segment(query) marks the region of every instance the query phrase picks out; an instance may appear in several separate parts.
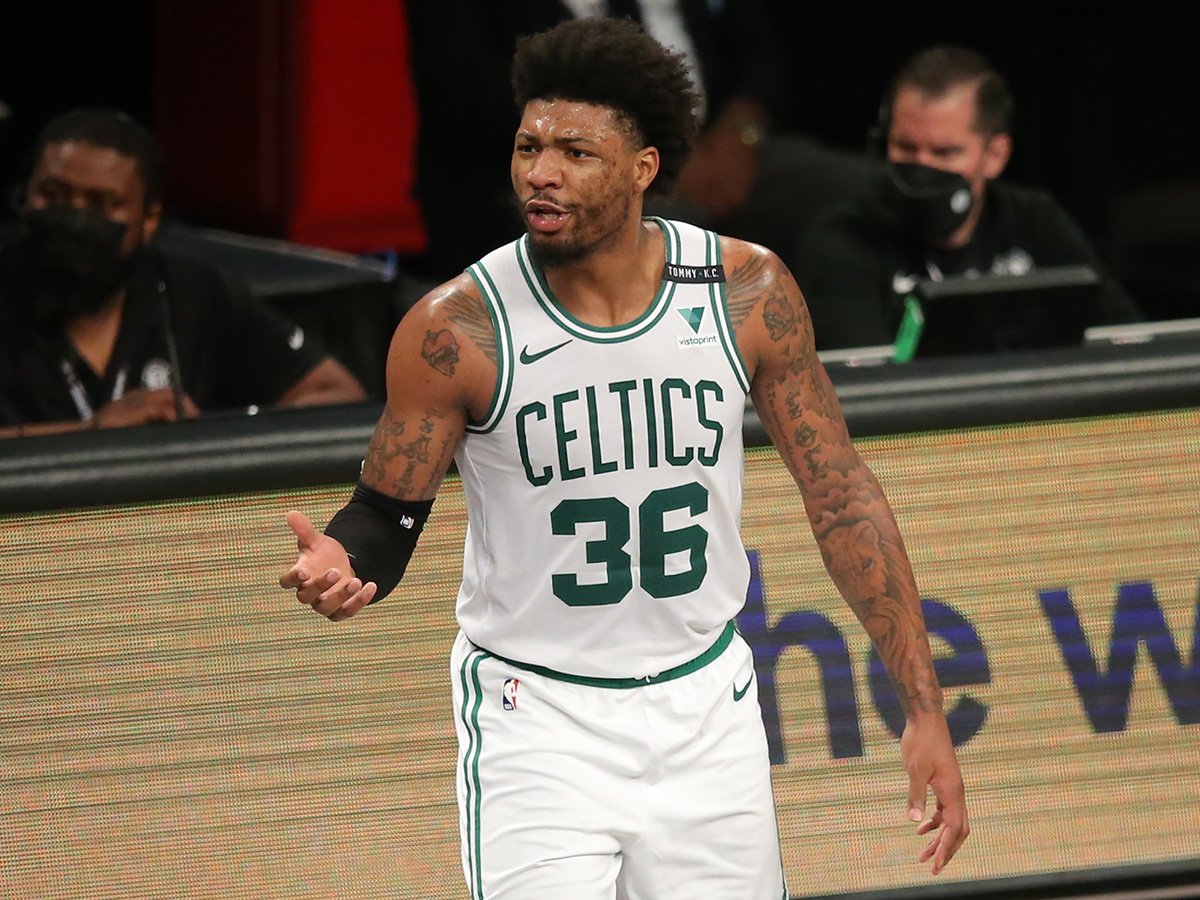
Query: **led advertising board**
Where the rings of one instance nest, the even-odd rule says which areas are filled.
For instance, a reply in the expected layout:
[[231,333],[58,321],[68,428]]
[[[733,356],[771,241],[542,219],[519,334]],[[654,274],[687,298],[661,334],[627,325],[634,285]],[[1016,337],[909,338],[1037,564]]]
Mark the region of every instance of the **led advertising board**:
[[[1200,656],[1197,652],[1197,583],[1200,567],[1200,413],[1178,412],[864,439],[858,445],[890,494],[917,574],[950,722],[967,782],[974,834],[946,872],[935,880],[915,858],[923,843],[905,817],[906,786],[894,733],[903,724],[893,694],[864,634],[823,571],[794,486],[771,449],[748,450],[744,535],[754,574],[738,626],[754,648],[791,893],[806,896],[1200,859]],[[0,658],[0,828],[2,893],[23,898],[462,898],[453,780],[455,750],[448,667],[465,512],[457,481],[444,487],[405,581],[395,595],[349,623],[334,625],[300,607],[276,582],[295,550],[282,515],[300,507],[322,522],[346,499],[347,486],[4,517],[0,532],[0,596],[4,625]]]

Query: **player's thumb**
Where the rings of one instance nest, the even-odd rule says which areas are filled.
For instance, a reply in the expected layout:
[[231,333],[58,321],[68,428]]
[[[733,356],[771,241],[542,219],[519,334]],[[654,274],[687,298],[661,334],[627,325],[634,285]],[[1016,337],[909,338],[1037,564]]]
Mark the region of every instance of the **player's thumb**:
[[914,822],[920,822],[924,819],[927,795],[927,786],[924,780],[911,774],[909,778],[908,805],[908,818]]
[[299,546],[303,549],[312,547],[320,536],[312,522],[301,512],[293,510],[286,513],[286,522],[297,538]]

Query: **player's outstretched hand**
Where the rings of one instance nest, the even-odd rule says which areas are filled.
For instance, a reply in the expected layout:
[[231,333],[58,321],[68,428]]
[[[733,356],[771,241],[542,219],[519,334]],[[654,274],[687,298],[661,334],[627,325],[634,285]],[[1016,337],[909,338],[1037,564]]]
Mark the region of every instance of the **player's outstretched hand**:
[[[917,830],[921,836],[933,832],[933,837],[919,855],[920,862],[932,861],[932,874],[940,873],[969,835],[969,828],[963,779],[956,758],[946,721],[939,713],[909,720],[901,738],[901,754],[909,779],[909,820],[920,823]],[[933,815],[926,817],[927,787],[932,788],[937,802]]]
[[296,536],[299,553],[296,563],[279,578],[281,587],[295,590],[297,600],[333,621],[340,621],[350,618],[368,604],[375,594],[377,587],[374,582],[364,583],[354,575],[350,560],[340,542],[319,532],[304,514],[294,510],[287,513],[286,522]]

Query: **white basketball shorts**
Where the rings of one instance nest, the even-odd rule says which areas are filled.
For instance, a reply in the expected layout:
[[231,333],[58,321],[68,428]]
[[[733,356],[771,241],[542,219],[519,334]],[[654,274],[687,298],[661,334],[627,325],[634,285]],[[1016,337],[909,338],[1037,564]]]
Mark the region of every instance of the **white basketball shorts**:
[[463,865],[472,900],[786,900],[767,749],[749,646],[730,627],[711,652],[652,681],[581,679],[506,661],[458,636],[450,658],[459,749],[457,779]]

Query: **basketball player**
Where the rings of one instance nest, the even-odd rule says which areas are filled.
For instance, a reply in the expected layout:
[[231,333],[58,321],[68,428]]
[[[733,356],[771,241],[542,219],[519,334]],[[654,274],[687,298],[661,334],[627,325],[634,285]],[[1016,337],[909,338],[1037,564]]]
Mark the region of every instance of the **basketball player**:
[[[280,583],[325,617],[344,621],[397,585],[452,457],[462,480],[469,516],[451,670],[459,741],[458,788],[464,868],[472,897],[532,900],[775,900],[786,896],[765,740],[749,648],[731,624],[745,600],[749,567],[739,536],[743,472],[742,418],[749,394],[797,483],[829,574],[875,641],[908,716],[900,748],[910,779],[908,814],[931,839],[919,857],[940,872],[968,834],[963,785],[946,724],[914,581],[897,527],[879,485],[852,448],[836,396],[816,356],[808,313],[794,279],[770,251],[677,222],[642,218],[643,196],[670,183],[685,159],[696,99],[682,62],[626,20],[582,19],[521,41],[512,70],[521,119],[510,167],[528,232],[423,298],[397,327],[388,362],[388,399],[353,496],[321,535],[299,511],[287,514],[301,552]],[[927,785],[937,795],[936,811],[924,817]]]

